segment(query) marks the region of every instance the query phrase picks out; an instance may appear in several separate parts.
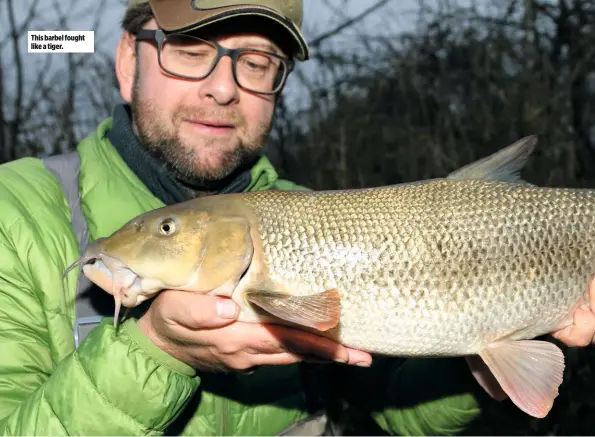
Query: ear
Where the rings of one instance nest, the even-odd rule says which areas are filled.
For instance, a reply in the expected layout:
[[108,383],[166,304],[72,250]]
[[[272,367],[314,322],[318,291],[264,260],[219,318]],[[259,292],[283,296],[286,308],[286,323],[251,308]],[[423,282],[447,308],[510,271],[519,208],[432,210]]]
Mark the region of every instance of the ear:
[[115,63],[115,72],[119,85],[121,97],[129,104],[132,100],[136,63],[135,38],[130,33],[124,32],[120,39],[116,50]]

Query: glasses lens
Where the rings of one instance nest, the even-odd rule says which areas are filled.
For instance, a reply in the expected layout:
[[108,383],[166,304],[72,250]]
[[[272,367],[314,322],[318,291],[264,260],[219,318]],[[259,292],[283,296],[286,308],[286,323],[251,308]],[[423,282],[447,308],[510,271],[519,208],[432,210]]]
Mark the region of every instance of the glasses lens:
[[[200,79],[209,74],[217,56],[217,48],[213,43],[198,38],[183,34],[170,34],[163,40],[160,57],[162,67],[171,74]],[[275,56],[254,51],[242,51],[236,61],[236,77],[239,85],[244,88],[258,93],[275,93],[281,88],[288,72],[287,64],[281,59]]]
[[274,56],[263,53],[246,51],[241,53],[237,60],[236,69],[237,80],[240,86],[253,91],[267,93],[275,92],[282,86],[287,70],[286,64],[281,59]]
[[175,74],[184,76],[200,78],[208,74],[212,64],[216,57],[217,53],[217,48],[212,44],[206,41],[186,35],[177,34],[167,35],[163,42],[161,53],[161,61],[163,68]]

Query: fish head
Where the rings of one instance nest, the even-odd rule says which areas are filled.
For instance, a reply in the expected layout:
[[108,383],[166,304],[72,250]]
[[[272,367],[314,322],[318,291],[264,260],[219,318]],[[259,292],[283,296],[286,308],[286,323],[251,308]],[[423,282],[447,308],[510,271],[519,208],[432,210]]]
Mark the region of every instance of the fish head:
[[164,207],[137,216],[110,235],[99,239],[90,244],[81,258],[68,268],[65,274],[79,263],[86,277],[101,288],[115,297],[117,306],[134,307],[164,289],[174,289],[207,293],[231,283],[235,285],[249,266],[253,252],[249,222],[243,216],[197,207],[195,202]]

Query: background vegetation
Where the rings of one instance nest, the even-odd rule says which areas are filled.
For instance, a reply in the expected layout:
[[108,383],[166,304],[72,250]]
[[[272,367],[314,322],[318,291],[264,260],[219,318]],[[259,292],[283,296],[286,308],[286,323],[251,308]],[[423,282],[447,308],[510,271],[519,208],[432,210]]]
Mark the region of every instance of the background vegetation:
[[[294,89],[306,104],[296,105],[282,97],[267,151],[283,176],[316,189],[376,186],[442,176],[463,165],[491,153],[528,134],[539,134],[538,149],[524,172],[525,179],[540,185],[595,188],[595,4],[594,0],[500,0],[496,2],[420,1],[412,32],[400,32],[395,28],[378,34],[357,27],[363,16],[386,13],[387,0],[373,2],[360,16],[350,17],[311,36],[314,70],[299,67],[293,78]],[[33,63],[22,49],[28,28],[66,28],[57,24],[68,17],[70,9],[64,2],[53,1],[51,24],[32,0],[29,14],[22,20],[15,19],[16,1],[4,0],[0,5],[4,25],[0,37],[0,129],[0,163],[26,156],[60,152],[72,148],[108,115],[118,96],[113,76],[113,54],[99,51],[92,55],[64,55],[65,63],[52,68],[53,56],[37,56]],[[567,350],[567,368],[563,388],[551,413],[545,420],[534,420],[510,406],[495,407],[468,433],[510,435],[595,435],[595,349]],[[335,37],[349,29],[355,37],[349,46],[334,43]],[[91,2],[85,16],[98,16],[102,2]],[[327,7],[336,9],[338,5],[320,0]]]

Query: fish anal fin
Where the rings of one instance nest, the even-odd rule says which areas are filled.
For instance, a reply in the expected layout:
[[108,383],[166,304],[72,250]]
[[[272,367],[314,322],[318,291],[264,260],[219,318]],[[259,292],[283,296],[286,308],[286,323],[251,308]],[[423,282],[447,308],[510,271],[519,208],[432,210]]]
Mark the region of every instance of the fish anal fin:
[[332,288],[319,293],[307,295],[292,295],[287,293],[274,291],[255,289],[251,289],[247,291],[245,296],[248,301],[265,311],[282,320],[312,328],[321,331],[325,331],[334,327],[339,323],[341,308],[340,300],[341,296],[339,290]]
[[454,171],[446,177],[447,179],[464,180],[489,180],[513,182],[531,185],[527,182],[520,179],[520,172],[525,165],[528,158],[532,153],[537,142],[537,135],[532,135],[521,139],[489,156],[474,162]]
[[508,397],[501,387],[497,380],[489,368],[481,358],[480,356],[476,355],[466,357],[467,361],[474,377],[480,386],[494,399],[498,401],[503,401]]
[[542,418],[548,414],[553,405],[554,400],[558,395],[558,388],[562,382],[565,364],[564,355],[560,348],[550,342],[535,340],[522,340],[518,341],[505,341],[491,344],[484,348],[480,355],[504,391],[516,406],[533,417]]

